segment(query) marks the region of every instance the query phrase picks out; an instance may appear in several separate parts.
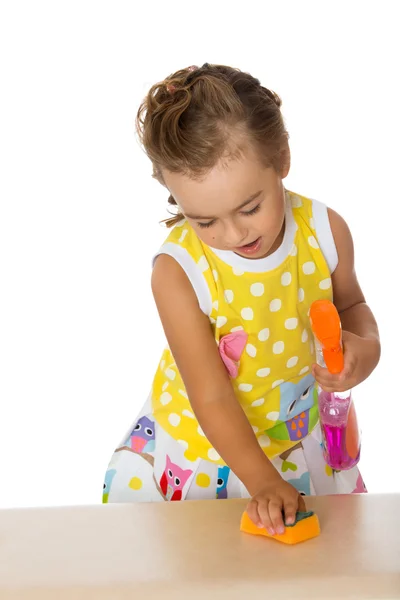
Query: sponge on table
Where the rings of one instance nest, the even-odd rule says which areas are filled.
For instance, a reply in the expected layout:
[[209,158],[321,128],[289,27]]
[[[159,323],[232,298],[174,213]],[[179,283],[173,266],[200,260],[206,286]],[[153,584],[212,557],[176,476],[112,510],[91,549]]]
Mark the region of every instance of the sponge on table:
[[292,525],[285,525],[285,530],[283,534],[277,534],[272,536],[266,529],[257,527],[251,520],[246,511],[242,516],[240,530],[243,532],[255,535],[259,535],[272,538],[284,543],[292,545],[316,537],[320,534],[320,527],[318,517],[312,512],[298,512],[296,516],[296,522]]

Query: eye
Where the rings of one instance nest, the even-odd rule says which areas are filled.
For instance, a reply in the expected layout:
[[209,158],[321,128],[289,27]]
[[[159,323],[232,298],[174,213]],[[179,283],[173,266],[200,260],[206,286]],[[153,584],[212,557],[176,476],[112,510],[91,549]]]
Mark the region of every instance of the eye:
[[147,436],[151,437],[153,434],[153,430],[151,428],[147,427],[146,429],[145,427],[145,432]]
[[250,216],[256,213],[260,210],[261,204],[261,203],[259,204],[249,211],[244,211],[243,214],[247,216]]
[[178,486],[179,486],[181,482],[179,478],[177,477],[175,477],[175,485]]
[[304,400],[309,397],[310,390],[312,386],[311,386],[307,388],[300,397],[300,400]]
[[288,415],[290,415],[294,408],[296,404],[297,400],[297,399],[293,400],[292,402],[289,406],[287,412]]
[[217,487],[222,487],[222,486],[224,482],[222,478],[218,478],[217,483]]
[[135,427],[133,431],[140,431],[141,429],[141,425],[139,422]]
[[206,223],[200,223],[199,221],[198,226],[201,228],[208,228],[212,226],[215,222],[214,220]]
[[172,471],[169,469],[168,470],[168,475],[171,480],[173,476],[173,475]]
[[302,496],[306,496],[306,494],[305,493],[301,491],[300,494]]
[[106,489],[107,485],[106,487],[106,483],[103,484],[103,489]]

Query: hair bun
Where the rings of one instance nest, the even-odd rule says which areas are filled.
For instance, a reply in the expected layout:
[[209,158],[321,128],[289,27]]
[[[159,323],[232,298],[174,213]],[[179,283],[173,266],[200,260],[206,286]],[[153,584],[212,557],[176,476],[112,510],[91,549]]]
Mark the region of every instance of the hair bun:
[[278,108],[281,108],[282,104],[281,98],[274,92],[262,86],[261,87],[261,88],[264,92],[274,103]]
[[177,203],[171,194],[168,199],[168,203],[172,205],[177,206]]

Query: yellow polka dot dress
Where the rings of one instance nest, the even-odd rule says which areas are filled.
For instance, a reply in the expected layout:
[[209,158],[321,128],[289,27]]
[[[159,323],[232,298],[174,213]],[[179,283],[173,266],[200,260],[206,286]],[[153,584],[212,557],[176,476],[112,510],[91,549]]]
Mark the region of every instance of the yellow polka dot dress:
[[[315,382],[311,374],[311,366],[315,359],[314,343],[309,321],[309,308],[316,299],[332,299],[331,275],[337,264],[337,255],[326,207],[319,202],[286,190],[285,232],[281,246],[271,255],[263,259],[251,260],[227,251],[213,249],[203,244],[192,227],[185,220],[173,229],[157,255],[164,253],[173,257],[183,268],[197,296],[200,308],[209,318],[217,345],[223,337],[242,330],[248,335],[247,343],[239,362],[237,376],[231,380],[236,395],[253,429],[261,447],[287,480],[292,476],[301,481],[306,493],[334,493],[336,488],[328,479],[322,457]],[[230,494],[228,490],[229,468],[208,441],[194,415],[185,387],[170,350],[166,348],[161,358],[153,383],[149,400],[131,431],[115,454],[108,469],[104,493],[109,501],[111,487],[118,478],[118,471],[125,470],[125,475],[119,477],[125,490],[118,494],[125,501],[135,489],[135,499],[157,499],[159,495],[164,499],[201,498],[211,488],[217,498],[241,496],[240,482],[230,474]],[[326,482],[322,485],[311,482],[304,451],[311,443],[320,463],[316,470]],[[151,493],[141,485],[143,468],[147,479],[153,481]],[[358,471],[354,469],[349,486],[341,487],[349,492],[355,487]],[[142,458],[139,475],[132,453]]]
[[[238,376],[231,381],[236,395],[265,453],[272,458],[294,446],[311,431],[317,422],[316,394],[308,389],[313,383],[310,368],[314,360],[314,345],[310,328],[308,312],[312,302],[323,298],[332,299],[330,269],[318,243],[313,214],[313,202],[307,198],[287,192],[286,228],[282,245],[274,254],[264,259],[254,260],[243,258],[231,252],[213,250],[203,244],[189,225],[184,223],[172,231],[161,251],[175,256],[185,256],[184,267],[190,279],[194,280],[201,308],[209,316],[217,344],[223,336],[242,329],[248,334],[248,342],[240,361]],[[186,445],[188,454],[220,464],[224,464],[202,432],[193,414],[185,388],[170,351],[166,348],[153,383],[152,396],[153,413],[157,422],[173,438]],[[301,400],[302,393],[307,395]]]

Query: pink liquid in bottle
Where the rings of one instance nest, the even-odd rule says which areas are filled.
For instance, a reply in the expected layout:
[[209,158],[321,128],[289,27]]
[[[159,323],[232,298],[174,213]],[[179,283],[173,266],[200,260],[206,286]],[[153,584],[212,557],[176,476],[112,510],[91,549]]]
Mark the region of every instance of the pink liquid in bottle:
[[319,392],[319,404],[320,420],[324,443],[324,458],[328,465],[333,469],[338,471],[350,469],[358,463],[360,456],[360,444],[357,420],[351,396],[351,391],[340,393],[334,393],[326,392],[320,389]]
[[[324,457],[327,464],[333,469],[338,471],[350,469],[359,462],[361,443],[355,408],[352,400],[351,391],[328,393],[318,387],[318,398],[320,421],[323,437]],[[316,358],[319,365],[327,368],[331,374],[340,374],[344,368],[344,354],[342,340],[342,328],[339,314],[332,301],[325,299],[314,301],[310,309],[310,319],[316,343]]]

